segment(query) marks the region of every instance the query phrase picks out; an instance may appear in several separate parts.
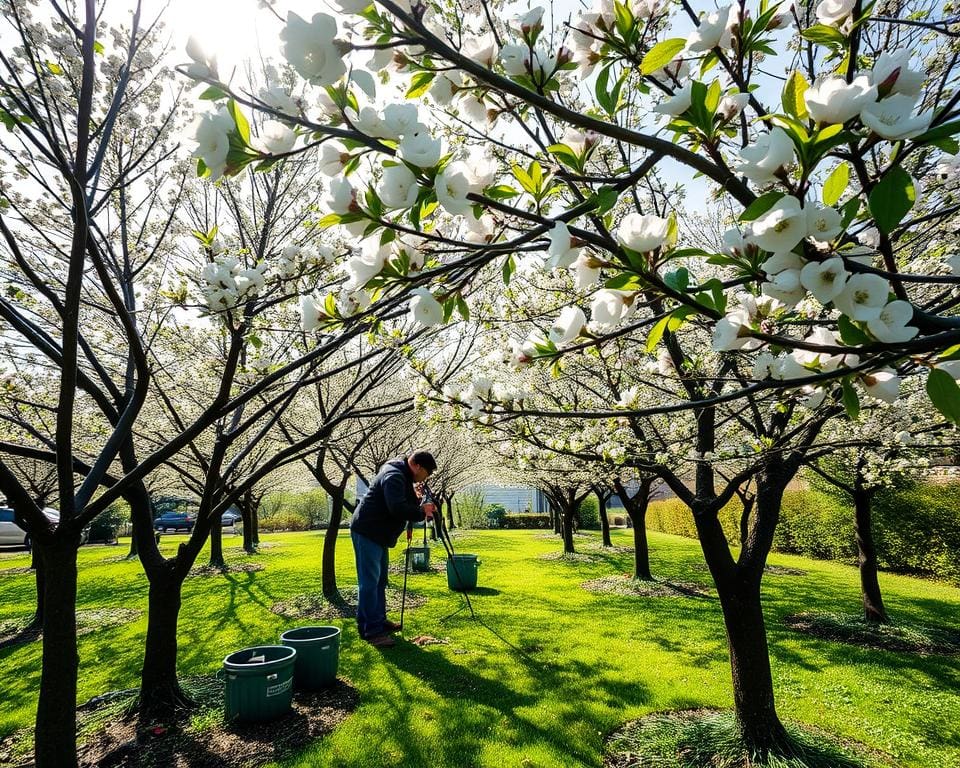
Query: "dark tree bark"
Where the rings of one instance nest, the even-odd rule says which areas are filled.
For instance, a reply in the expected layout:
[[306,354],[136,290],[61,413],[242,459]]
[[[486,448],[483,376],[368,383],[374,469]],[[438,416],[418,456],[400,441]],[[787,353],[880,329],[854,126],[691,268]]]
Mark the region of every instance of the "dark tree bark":
[[444,502],[447,509],[447,529],[451,530],[455,529],[454,521],[453,504],[454,493],[447,493],[442,496],[442,501]]
[[641,580],[653,580],[649,558],[649,548],[645,521],[650,499],[650,491],[654,481],[654,477],[641,477],[637,493],[631,496],[625,487],[619,479],[614,480],[614,488],[623,502],[626,511],[632,523],[634,544],[634,578]]
[[76,612],[77,580],[77,554],[78,540],[66,540],[62,537],[54,537],[47,541],[37,536],[34,542],[42,561],[41,570],[44,574],[42,662],[39,697],[35,725],[35,755],[37,768],[61,768],[77,765],[76,737],[76,703],[78,666]]
[[597,498],[598,502],[599,521],[601,526],[602,544],[603,547],[613,547],[610,535],[610,526],[606,511],[607,502],[611,496],[609,489],[599,486],[594,486],[593,490]]
[[211,521],[210,526],[210,549],[209,566],[215,568],[225,569],[226,565],[223,554],[222,535],[222,524],[219,515],[216,519]]
[[148,603],[148,624],[141,679],[139,716],[142,722],[168,722],[176,709],[188,707],[193,704],[182,690],[176,673],[178,644],[177,637],[179,611],[181,607],[181,592],[185,575],[174,561],[167,561],[162,569],[154,571],[150,580]]
[[38,631],[42,629],[44,616],[45,576],[45,570],[43,564],[43,560],[39,555],[35,546],[31,552],[31,567],[34,571],[36,592],[36,606],[34,614],[29,624],[24,630],[25,633]]
[[875,491],[864,487],[861,474],[858,474],[853,493],[855,520],[855,535],[858,552],[858,561],[864,616],[866,622],[873,624],[889,624],[889,619],[884,605],[878,577],[878,562],[872,527],[872,498]]
[[243,549],[248,554],[256,554],[255,529],[255,514],[251,498],[251,495],[248,491],[243,497],[240,503],[242,521]]
[[331,501],[331,516],[324,536],[321,571],[321,585],[324,596],[331,599],[337,596],[338,592],[335,563],[336,547],[345,504],[345,495],[344,491],[348,475],[345,475],[342,483],[338,486],[331,485],[326,489]]

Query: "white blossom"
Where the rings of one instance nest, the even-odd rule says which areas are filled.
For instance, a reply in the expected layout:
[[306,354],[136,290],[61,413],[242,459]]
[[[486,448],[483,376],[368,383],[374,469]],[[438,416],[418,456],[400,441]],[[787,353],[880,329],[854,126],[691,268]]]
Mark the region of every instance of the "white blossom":
[[412,296],[409,302],[410,319],[422,326],[429,327],[443,324],[443,307],[426,287],[420,287],[411,291]]
[[404,209],[412,207],[415,203],[419,192],[419,188],[415,174],[404,164],[397,164],[384,169],[378,192],[380,199],[390,209]]
[[675,117],[680,115],[690,108],[692,101],[692,84],[689,80],[681,87],[676,89],[672,95],[652,108],[654,112],[664,114]]
[[753,144],[743,148],[740,152],[741,163],[733,167],[756,184],[765,184],[776,180],[776,175],[795,161],[795,148],[793,142],[785,131],[777,126],[767,133],[760,134]]
[[784,196],[765,213],[753,222],[751,240],[763,250],[774,252],[790,251],[807,235],[808,231],[806,214],[797,198],[792,196]]
[[836,76],[827,78],[818,84],[809,88],[805,93],[805,100],[810,117],[819,123],[842,124],[860,113],[862,109],[877,98],[876,88],[870,85],[868,78],[861,74],[848,84],[844,78]]
[[271,120],[264,123],[259,140],[259,144],[266,153],[273,155],[280,155],[291,151],[296,143],[296,134],[289,127],[278,121]]
[[634,212],[626,215],[621,221],[616,231],[616,238],[623,246],[638,252],[646,252],[651,251],[663,245],[666,240],[669,224],[669,220],[653,215],[645,215]]
[[208,112],[200,116],[194,125],[193,139],[198,144],[192,153],[194,157],[199,157],[210,171],[212,181],[219,179],[226,170],[226,162],[229,149],[229,134],[235,127],[233,119],[224,107],[215,112]]
[[329,195],[325,200],[325,204],[332,212],[340,214],[347,214],[356,204],[356,197],[355,190],[347,179],[343,178],[335,178],[330,181],[329,188]]
[[600,264],[597,259],[585,252],[581,252],[573,265],[572,269],[574,272],[574,280],[576,287],[580,290],[586,289],[597,282],[600,277]]
[[574,265],[580,254],[580,248],[573,245],[572,240],[568,226],[563,221],[557,221],[548,233],[550,244],[548,251],[548,258],[544,266],[549,271],[568,268]]
[[611,331],[623,320],[631,316],[636,309],[636,304],[633,300],[633,293],[611,289],[601,289],[594,294],[591,304],[591,328],[601,332]]
[[557,347],[572,341],[578,337],[586,322],[585,313],[577,306],[568,306],[563,308],[551,327],[548,337]]
[[891,404],[898,400],[901,381],[896,372],[890,369],[882,369],[862,376],[862,381],[865,391],[872,397]]
[[878,275],[860,273],[850,277],[843,290],[834,299],[834,305],[844,314],[854,320],[861,321],[867,321],[877,319],[886,305],[889,292],[889,286],[886,280]]
[[820,262],[811,261],[802,268],[800,275],[800,282],[821,304],[825,305],[834,299],[843,289],[849,276],[842,258],[834,257]]
[[891,94],[900,94],[919,95],[926,77],[923,72],[910,69],[911,50],[903,49],[890,52],[882,51],[876,60],[870,74],[871,83],[881,91]]
[[429,168],[434,166],[439,162],[442,152],[442,140],[432,138],[427,130],[421,126],[420,129],[406,134],[399,144],[398,149],[399,156],[412,164],[422,168]]
[[807,236],[819,242],[828,242],[841,233],[842,229],[842,219],[840,213],[834,208],[815,201],[808,201],[805,207],[807,226]]
[[385,138],[389,138],[397,140],[409,133],[427,130],[419,122],[417,105],[409,103],[389,104],[383,110],[381,122],[381,129]]
[[880,136],[888,140],[897,141],[915,137],[925,132],[928,128],[933,116],[932,112],[914,115],[913,111],[917,102],[917,97],[905,94],[899,94],[890,96],[878,102],[866,104],[860,112],[860,118],[864,125]]
[[830,26],[838,27],[851,15],[856,0],[822,0],[817,4],[816,11],[816,16],[819,23]]
[[465,214],[470,208],[472,203],[466,197],[472,190],[469,168],[462,162],[449,163],[435,178],[435,190],[438,202],[451,215]]
[[908,341],[917,335],[919,331],[916,327],[906,325],[912,320],[914,312],[913,307],[909,302],[902,300],[895,300],[885,304],[878,317],[867,321],[868,330],[878,341],[886,343],[899,343]]
[[702,15],[696,28],[687,38],[686,51],[693,53],[701,53],[709,51],[716,47],[729,48],[732,37],[732,26],[736,23],[737,14],[732,5],[726,5],[711,13]]
[[300,76],[317,86],[331,85],[346,73],[346,66],[336,40],[337,26],[334,18],[326,14],[319,13],[314,15],[309,23],[292,11],[288,12],[286,27],[280,32],[280,38],[284,41],[283,50],[284,57],[294,68]]

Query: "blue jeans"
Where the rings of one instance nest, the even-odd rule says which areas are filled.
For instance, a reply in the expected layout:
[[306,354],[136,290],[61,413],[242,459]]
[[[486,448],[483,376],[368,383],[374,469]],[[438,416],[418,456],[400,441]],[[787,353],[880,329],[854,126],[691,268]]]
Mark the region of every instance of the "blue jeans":
[[359,633],[362,638],[367,638],[384,632],[384,623],[386,619],[386,601],[385,592],[387,583],[389,559],[388,549],[358,533],[350,531],[355,554],[358,582],[357,622]]

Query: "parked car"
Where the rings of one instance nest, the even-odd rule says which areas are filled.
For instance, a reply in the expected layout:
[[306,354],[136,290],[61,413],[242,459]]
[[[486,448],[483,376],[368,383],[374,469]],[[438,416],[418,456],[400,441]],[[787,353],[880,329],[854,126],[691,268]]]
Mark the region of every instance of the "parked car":
[[[31,536],[15,522],[14,510],[7,507],[0,507],[0,545],[21,545],[30,550],[31,544]],[[59,523],[60,514],[58,510],[46,506],[42,511],[49,520],[55,523]],[[89,527],[82,530],[80,544],[86,543],[89,532]]]
[[195,518],[193,514],[178,512],[167,512],[154,519],[154,529],[158,531],[166,532],[170,530],[176,531],[181,530],[191,531],[195,524]]
[[222,513],[221,518],[222,527],[231,526],[242,522],[242,515],[236,508],[232,507]]

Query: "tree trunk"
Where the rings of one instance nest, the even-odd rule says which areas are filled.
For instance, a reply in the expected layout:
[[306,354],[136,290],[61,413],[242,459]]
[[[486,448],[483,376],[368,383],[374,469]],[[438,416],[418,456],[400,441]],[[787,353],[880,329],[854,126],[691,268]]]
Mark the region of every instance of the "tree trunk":
[[148,603],[148,623],[141,680],[139,714],[142,723],[169,722],[177,710],[193,704],[180,688],[177,675],[178,621],[184,575],[177,571],[173,562],[169,561],[164,564],[163,571],[151,574]]
[[256,554],[256,547],[254,541],[254,514],[249,491],[242,498],[240,502],[242,521],[243,546],[244,550],[248,554]]
[[130,547],[125,559],[129,560],[136,559],[139,554],[137,538],[131,534]]
[[252,524],[251,538],[254,548],[258,547],[260,543],[259,536],[259,504],[251,504],[251,511],[250,513]]
[[40,689],[35,724],[35,755],[37,768],[69,768],[77,764],[76,738],[76,707],[78,666],[76,611],[77,587],[77,541],[55,538],[50,542],[34,541],[42,562],[40,570],[43,574],[43,633]]
[[872,532],[872,491],[863,488],[858,478],[853,495],[855,516],[855,531],[864,615],[866,622],[873,624],[886,624],[890,621],[884,606],[878,578],[878,564],[876,550]]
[[648,509],[653,478],[641,480],[637,493],[631,497],[620,481],[616,480],[614,486],[624,505],[625,510],[632,524],[634,544],[634,578],[641,580],[653,580],[649,558],[649,547],[645,520]]
[[215,568],[225,569],[226,565],[223,554],[222,537],[222,523],[219,515],[211,524],[210,535],[210,551],[209,566]]
[[598,501],[599,516],[602,535],[602,547],[613,547],[610,535],[610,529],[609,520],[606,511],[606,504],[608,497],[599,491],[595,491]]
[[445,497],[447,510],[447,529],[451,530],[455,529],[453,507],[453,500],[454,494],[451,493]]
[[331,493],[328,489],[328,494],[331,500],[331,515],[324,538],[322,553],[321,576],[322,591],[324,596],[331,600],[339,593],[336,579],[335,556],[340,524],[342,520],[344,501],[343,493]]
[[562,516],[557,515],[562,521],[563,552],[572,554],[575,553],[573,538],[573,525],[574,509],[571,507],[564,510]]
[[733,585],[717,585],[728,639],[734,695],[734,703],[738,729],[746,747],[755,754],[761,756],[784,751],[788,738],[776,710],[764,619],[761,604],[759,578],[754,583],[744,582]]

